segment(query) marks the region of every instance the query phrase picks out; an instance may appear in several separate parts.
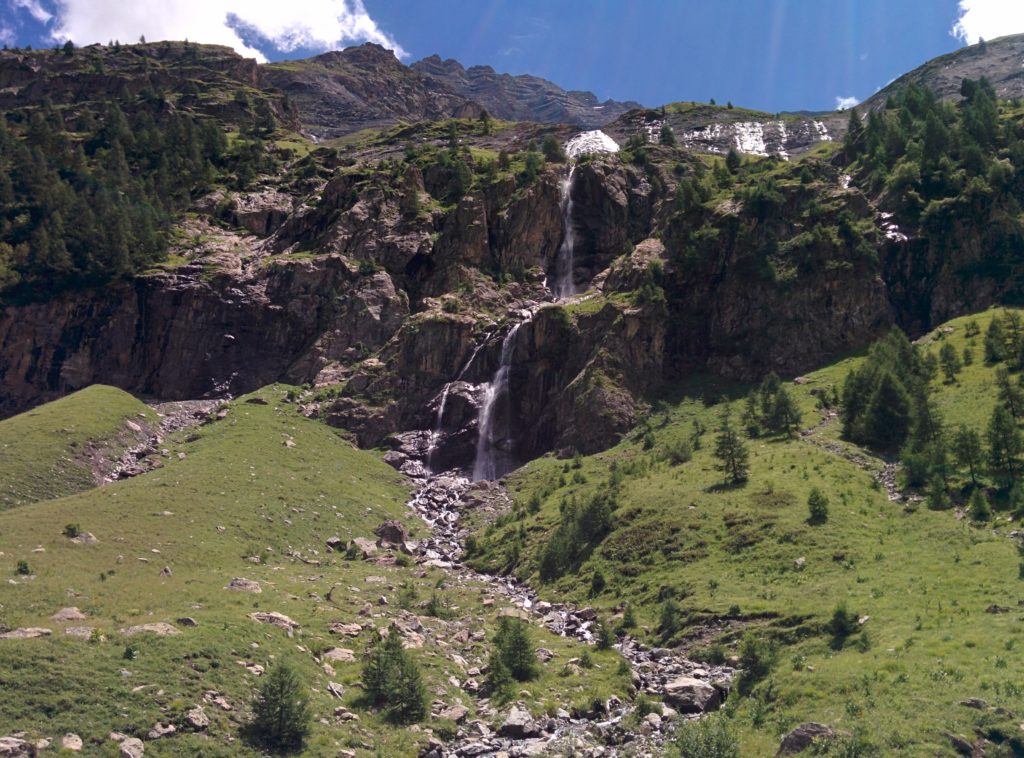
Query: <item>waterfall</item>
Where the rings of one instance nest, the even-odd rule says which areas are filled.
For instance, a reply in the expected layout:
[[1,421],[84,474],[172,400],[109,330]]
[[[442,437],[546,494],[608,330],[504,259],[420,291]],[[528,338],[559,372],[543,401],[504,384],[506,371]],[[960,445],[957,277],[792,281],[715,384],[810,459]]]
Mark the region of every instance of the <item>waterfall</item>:
[[567,299],[576,293],[573,277],[574,261],[573,262],[574,232],[572,218],[573,205],[572,196],[572,185],[575,168],[574,164],[570,169],[565,179],[560,182],[560,205],[563,222],[563,238],[557,253],[556,264],[554,293],[558,299]]
[[475,347],[468,360],[453,380],[445,384],[439,405],[434,428],[431,434],[426,460],[426,468],[433,474],[432,459],[442,432],[445,409],[452,386],[461,380],[473,364],[480,351],[487,342],[488,335]]
[[496,480],[515,467],[511,452],[511,420],[510,371],[516,344],[517,333],[523,321],[512,326],[503,341],[499,368],[486,388],[478,417],[478,437],[473,474],[473,480]]

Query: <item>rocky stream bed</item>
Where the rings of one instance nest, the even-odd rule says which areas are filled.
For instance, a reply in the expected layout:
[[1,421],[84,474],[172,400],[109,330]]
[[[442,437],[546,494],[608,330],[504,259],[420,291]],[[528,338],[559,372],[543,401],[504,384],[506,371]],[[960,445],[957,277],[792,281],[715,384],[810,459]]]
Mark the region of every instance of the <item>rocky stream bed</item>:
[[[579,755],[587,756],[660,755],[677,722],[718,708],[730,690],[736,671],[730,667],[710,666],[690,661],[671,649],[648,647],[629,635],[618,638],[615,647],[632,667],[631,697],[643,692],[663,698],[663,711],[638,717],[635,701],[613,697],[583,713],[560,708],[548,718],[532,719],[528,710],[531,703],[521,701],[500,709],[481,696],[477,712],[492,715],[501,726],[494,732],[479,721],[461,729],[449,743],[434,742],[424,755],[433,758],[476,756]],[[463,510],[508,497],[499,483],[473,482],[457,471],[419,478],[409,505],[429,526],[432,533],[417,546],[421,562],[449,571],[454,582],[485,582],[526,619],[561,636],[574,638],[585,644],[594,644],[597,615],[593,609],[543,601],[535,590],[511,577],[500,577],[477,573],[462,563],[465,530],[460,521]]]

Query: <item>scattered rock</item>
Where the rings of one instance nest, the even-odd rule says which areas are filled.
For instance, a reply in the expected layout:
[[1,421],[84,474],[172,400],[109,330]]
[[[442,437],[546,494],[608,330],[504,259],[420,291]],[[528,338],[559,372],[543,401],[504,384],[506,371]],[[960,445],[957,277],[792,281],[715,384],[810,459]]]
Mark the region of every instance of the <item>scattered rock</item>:
[[82,532],[70,540],[73,543],[84,545],[94,545],[98,543],[98,539],[90,532]]
[[121,630],[121,634],[128,636],[132,636],[144,633],[152,633],[161,636],[171,636],[180,634],[180,631],[171,624],[163,622],[157,622],[132,626]]
[[181,626],[190,627],[196,627],[199,625],[195,618],[189,617],[180,617],[175,622]]
[[210,723],[209,717],[205,713],[204,709],[200,706],[195,706],[187,712],[185,719],[187,724],[193,729],[198,731],[207,729]]
[[327,660],[338,662],[356,662],[356,659],[354,651],[344,648],[335,647],[325,652],[322,657]]
[[345,548],[345,542],[338,536],[334,536],[326,540],[326,545],[328,549],[337,552],[344,552]]
[[87,618],[86,614],[85,614],[76,607],[69,607],[61,609],[51,616],[51,619],[58,622],[62,622],[79,620],[83,620]]
[[707,682],[688,676],[682,676],[665,683],[664,692],[665,701],[683,713],[700,713],[716,710],[721,704],[720,692]]
[[52,635],[52,630],[45,628],[38,628],[30,627],[28,628],[21,628],[2,633],[0,633],[0,639],[29,639]]
[[119,750],[120,758],[142,758],[145,751],[144,743],[138,738],[129,737],[125,739],[120,743]]
[[69,627],[65,628],[65,635],[85,640],[91,639],[94,631],[94,627],[84,627],[76,626],[74,627]]
[[172,576],[172,571],[170,567],[166,566],[160,570],[160,575],[164,577],[168,577]]
[[362,628],[359,624],[355,623],[333,622],[329,628],[329,633],[338,635],[342,635],[352,637],[357,637],[362,632]]
[[225,589],[234,591],[254,593],[261,593],[262,589],[259,583],[255,581],[240,577],[236,577],[231,580]]
[[796,727],[783,738],[777,756],[791,755],[799,753],[818,744],[831,741],[837,737],[838,733],[830,727],[819,723],[807,722]]
[[394,547],[408,554],[412,552],[408,545],[408,533],[406,528],[402,522],[393,519],[384,522],[377,527],[373,532],[378,536],[377,547]]
[[74,752],[78,752],[82,750],[83,746],[83,742],[80,736],[74,733],[68,732],[61,739],[61,746],[62,750],[68,750]]
[[534,737],[540,734],[540,731],[529,712],[518,706],[513,706],[498,732],[500,736],[516,739],[520,739]]
[[34,752],[28,742],[22,739],[9,736],[4,737],[0,737],[0,757],[7,758],[19,758],[30,755]]
[[946,731],[945,735],[954,751],[960,755],[970,758],[975,755],[974,746],[970,741],[959,735]]
[[147,740],[156,740],[168,735],[174,734],[177,730],[173,724],[164,724],[157,722],[151,730],[147,734]]
[[985,612],[991,614],[1004,614],[1010,612],[1010,608],[992,604],[985,609]]
[[449,720],[458,723],[462,723],[468,715],[469,711],[466,707],[459,704],[455,704],[448,707],[441,711],[438,715],[439,718]]
[[984,710],[988,708],[988,704],[985,700],[978,698],[969,698],[959,702],[959,705],[970,708],[980,710]]
[[292,631],[299,628],[299,624],[285,615],[278,612],[255,612],[248,614],[249,618],[260,623],[265,623],[273,625],[289,631]]

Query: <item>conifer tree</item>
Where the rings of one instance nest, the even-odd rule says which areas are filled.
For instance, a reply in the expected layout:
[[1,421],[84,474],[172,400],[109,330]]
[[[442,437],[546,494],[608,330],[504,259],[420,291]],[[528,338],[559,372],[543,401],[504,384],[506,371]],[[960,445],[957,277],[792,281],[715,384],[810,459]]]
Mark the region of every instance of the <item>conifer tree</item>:
[[942,344],[939,355],[939,361],[947,383],[953,383],[962,366],[959,353],[951,343],[947,341]]
[[252,728],[258,740],[269,748],[282,751],[299,751],[309,733],[312,716],[308,701],[308,693],[296,670],[288,662],[281,662],[271,669],[261,683],[252,704],[253,714]]
[[748,452],[741,438],[732,425],[729,414],[727,410],[723,417],[716,440],[714,454],[719,462],[716,468],[725,474],[728,482],[732,484],[740,484],[747,480],[749,471]]
[[977,432],[962,425],[958,429],[953,439],[953,452],[960,467],[967,468],[974,488],[978,486],[977,475],[983,460],[983,454],[980,436]]
[[1011,487],[1016,481],[1019,473],[1021,455],[1024,450],[1024,440],[1011,414],[1004,405],[997,405],[993,412],[988,429],[989,465],[992,476],[1004,487]]

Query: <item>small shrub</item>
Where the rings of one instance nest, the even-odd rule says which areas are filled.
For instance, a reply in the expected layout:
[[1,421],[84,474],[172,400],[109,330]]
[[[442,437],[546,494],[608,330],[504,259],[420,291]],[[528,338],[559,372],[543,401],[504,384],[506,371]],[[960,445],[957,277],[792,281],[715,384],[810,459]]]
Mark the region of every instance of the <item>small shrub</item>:
[[827,630],[832,636],[832,647],[835,649],[841,649],[845,643],[846,639],[856,631],[859,627],[857,614],[848,610],[844,604],[840,604],[834,610],[831,618],[827,626]]
[[741,694],[747,694],[757,682],[763,679],[769,674],[774,663],[776,652],[774,644],[770,641],[753,633],[746,633],[739,647],[739,666],[743,672],[737,687]]
[[808,498],[808,523],[819,525],[825,523],[828,518],[828,498],[823,494],[819,488],[814,487],[811,492]]
[[18,560],[16,567],[16,575],[27,576],[32,574],[29,564],[24,560]]
[[529,681],[537,677],[538,671],[536,655],[526,622],[516,618],[502,617],[499,621],[499,628],[494,639],[495,650],[513,678],[522,682]]
[[365,657],[361,677],[367,697],[373,705],[383,708],[393,720],[407,723],[421,720],[426,714],[426,691],[417,663],[410,653],[403,648],[401,636],[397,629],[391,628],[387,637],[383,640],[377,635]]
[[740,754],[739,741],[724,716],[716,715],[696,721],[687,722],[677,730],[676,745],[680,758],[739,758]]
[[594,664],[591,656],[589,650],[585,650],[580,657],[579,664],[582,668],[587,669],[593,668]]
[[81,534],[81,530],[79,524],[75,523],[69,523],[64,527],[63,534],[64,536],[70,539],[73,539],[77,537]]

